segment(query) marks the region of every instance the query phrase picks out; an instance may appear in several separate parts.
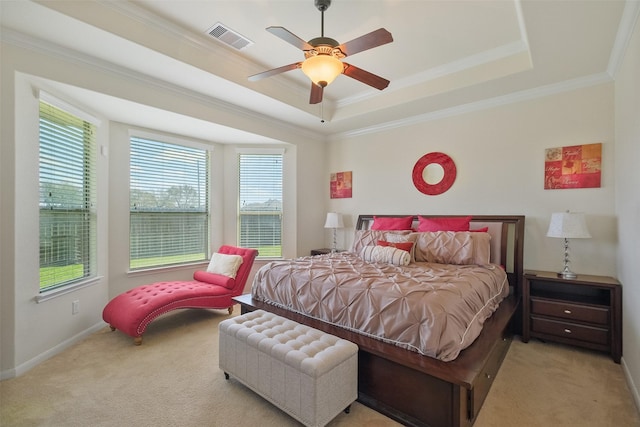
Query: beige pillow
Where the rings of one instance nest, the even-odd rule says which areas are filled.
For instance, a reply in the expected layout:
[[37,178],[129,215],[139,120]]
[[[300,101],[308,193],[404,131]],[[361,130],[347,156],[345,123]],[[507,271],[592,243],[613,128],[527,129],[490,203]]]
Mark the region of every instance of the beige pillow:
[[243,261],[242,256],[238,255],[233,255],[217,253],[214,253],[207,268],[207,272],[212,273],[224,275],[235,279],[238,269]]
[[354,236],[354,240],[351,251],[359,254],[365,246],[375,246],[378,240],[383,240],[397,242],[394,240],[389,240],[388,236],[406,236],[410,234],[411,230],[403,231],[394,231],[372,230],[356,230]]
[[467,265],[484,265],[490,263],[490,241],[491,237],[488,233],[482,232],[466,232],[439,231],[435,232],[425,232],[417,233],[418,237],[415,244],[415,262],[427,262],[444,264]]

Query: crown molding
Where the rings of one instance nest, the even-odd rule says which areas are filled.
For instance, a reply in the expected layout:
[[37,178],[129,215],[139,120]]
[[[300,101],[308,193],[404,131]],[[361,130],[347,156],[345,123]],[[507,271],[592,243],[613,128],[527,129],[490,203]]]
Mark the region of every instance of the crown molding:
[[[158,88],[209,106],[215,109],[219,109],[233,114],[253,122],[259,121],[269,127],[274,127],[287,130],[304,138],[321,141],[317,133],[290,123],[243,108],[236,105],[186,88],[169,83],[95,57],[90,56],[35,37],[30,36],[15,30],[4,27],[0,29],[0,37],[3,42],[41,54],[64,60],[68,62],[108,73],[121,78],[134,81],[142,85]],[[255,133],[242,129],[238,129],[246,132]]]
[[640,1],[636,1],[626,0],[625,5],[612,51],[607,69],[607,72],[610,76],[615,77],[623,61],[624,56],[636,25],[640,17]]
[[226,62],[231,63],[234,68],[247,69],[255,68],[256,70],[260,69],[261,65],[247,59],[240,55],[234,50],[215,40],[206,36],[204,32],[199,35],[160,16],[153,14],[147,10],[131,2],[125,1],[101,0],[96,0],[96,2],[121,14],[140,23],[142,28],[154,30],[179,40],[184,43],[190,44],[192,48],[204,50],[217,56],[224,56]]
[[561,82],[487,99],[414,116],[369,127],[334,134],[329,137],[330,142],[344,138],[349,138],[386,131],[403,127],[424,123],[458,115],[485,110],[505,105],[541,98],[579,89],[612,82],[612,78],[607,72],[581,77]]
[[[521,40],[513,42],[469,56],[456,61],[441,65],[393,82],[393,85],[386,89],[387,94],[397,91],[446,76],[454,74],[525,52],[529,52],[527,43]],[[379,95],[376,93],[367,92],[362,94],[339,100],[336,104],[336,108],[344,107],[352,104],[358,103]]]
[[[530,55],[530,48],[521,4],[521,0],[514,0],[514,6],[520,35],[520,39],[455,61],[435,67],[394,82],[391,86],[385,90],[389,93],[419,84],[497,61],[526,52]],[[342,99],[337,101],[335,108],[339,108],[353,104],[361,103],[378,95],[375,93],[367,92],[351,97]]]
[[[205,32],[198,34],[151,12],[131,2],[107,0],[96,0],[96,2],[115,11],[120,14],[137,21],[144,27],[180,40],[197,50],[201,50],[207,54],[225,58],[227,68],[238,70],[248,70],[247,81],[249,75],[264,71],[267,66],[247,58],[231,48],[205,35]],[[217,76],[227,80],[234,81],[243,86],[269,97],[280,101],[277,95],[284,93],[292,93],[302,100],[308,98],[309,88],[281,75],[276,75],[269,78],[270,84],[267,91],[260,91],[250,88],[235,76]],[[326,97],[324,101],[325,107],[328,111],[334,111],[336,107],[336,102]],[[308,114],[315,115],[311,110],[300,109]],[[260,87],[254,83],[255,88]],[[213,74],[210,70],[204,70]]]

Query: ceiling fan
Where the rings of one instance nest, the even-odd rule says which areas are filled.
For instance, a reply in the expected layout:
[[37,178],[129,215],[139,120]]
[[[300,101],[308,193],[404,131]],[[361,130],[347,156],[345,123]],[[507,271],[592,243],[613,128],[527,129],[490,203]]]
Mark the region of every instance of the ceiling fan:
[[342,61],[343,58],[393,41],[391,33],[383,28],[374,31],[342,44],[331,38],[324,37],[324,13],[331,4],[331,0],[315,0],[314,4],[321,13],[321,36],[306,42],[283,27],[273,26],[266,28],[267,31],[298,48],[304,52],[305,60],[273,69],[249,76],[250,82],[273,76],[291,70],[300,68],[311,80],[310,104],[316,104],[322,101],[324,87],[331,83],[340,74],[344,74],[361,82],[380,90],[386,89],[390,81],[364,70]]

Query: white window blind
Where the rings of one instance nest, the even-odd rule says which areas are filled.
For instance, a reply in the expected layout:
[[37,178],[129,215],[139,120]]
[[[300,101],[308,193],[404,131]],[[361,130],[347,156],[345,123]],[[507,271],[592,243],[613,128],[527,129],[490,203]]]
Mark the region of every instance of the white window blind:
[[208,249],[209,221],[208,200],[209,158],[207,150],[133,136],[130,139],[130,270],[202,261],[208,259]]
[[94,277],[96,273],[96,138],[96,125],[47,102],[41,100],[39,118],[39,218],[40,264],[40,292],[76,283],[87,278]]
[[259,250],[259,257],[282,257],[282,249],[283,167],[283,154],[248,154],[240,153],[239,158],[239,240],[242,247],[253,248]]

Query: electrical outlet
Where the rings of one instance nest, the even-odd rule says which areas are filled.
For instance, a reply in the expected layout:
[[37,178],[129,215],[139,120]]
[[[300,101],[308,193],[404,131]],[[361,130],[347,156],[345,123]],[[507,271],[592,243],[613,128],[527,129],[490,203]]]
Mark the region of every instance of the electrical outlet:
[[74,315],[79,313],[79,300],[76,300],[72,302],[72,314]]

